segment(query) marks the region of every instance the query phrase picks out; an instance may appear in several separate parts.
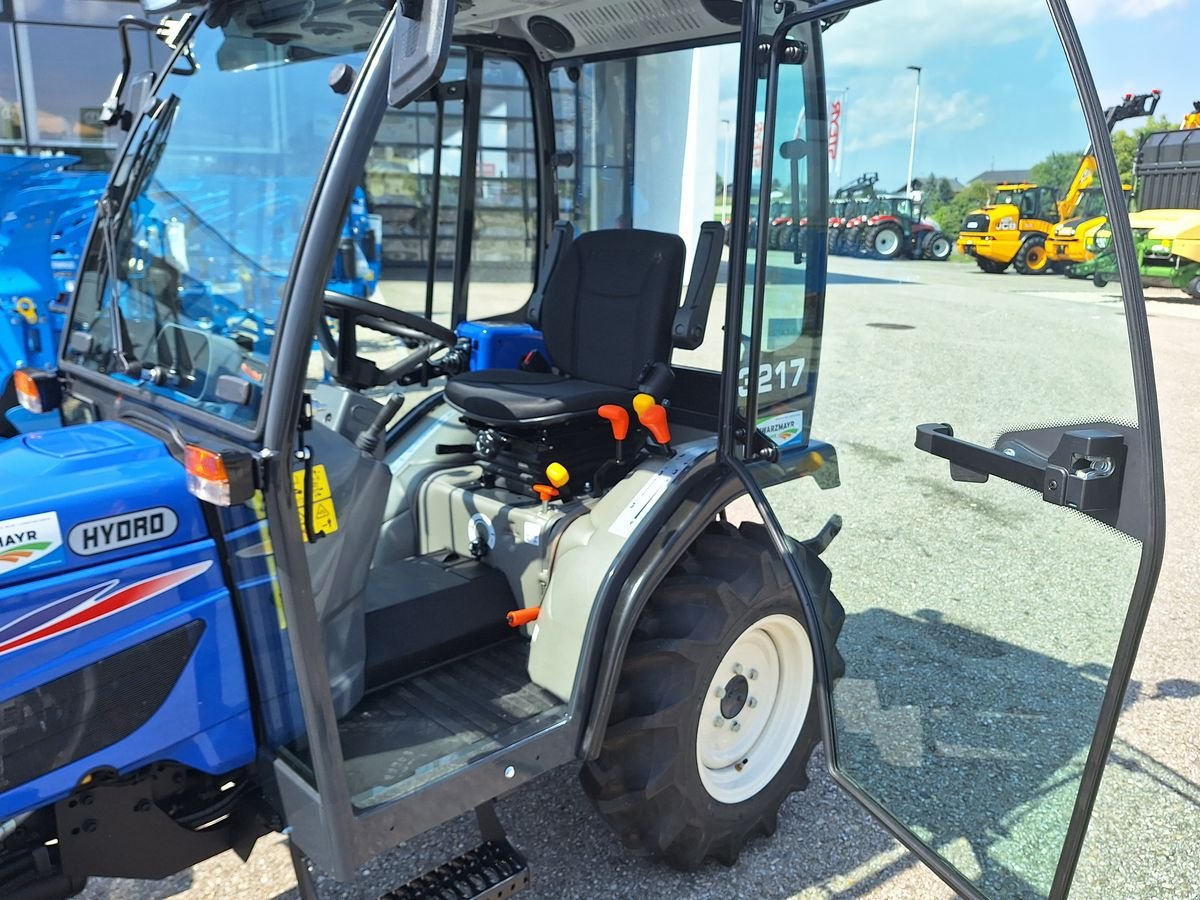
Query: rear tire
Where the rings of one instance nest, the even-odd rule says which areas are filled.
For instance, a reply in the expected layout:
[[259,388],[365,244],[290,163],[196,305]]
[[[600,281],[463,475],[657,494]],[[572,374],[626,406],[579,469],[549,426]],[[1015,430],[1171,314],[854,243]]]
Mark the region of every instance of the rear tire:
[[949,239],[943,232],[937,231],[930,235],[924,242],[922,252],[922,257],[927,260],[936,261],[947,261],[952,254],[953,246]]
[[1013,261],[1014,269],[1022,275],[1039,275],[1048,272],[1050,267],[1050,261],[1045,249],[1045,236],[1040,234],[1032,234],[1024,239]]
[[900,255],[904,248],[904,237],[900,228],[893,224],[883,224],[870,229],[867,233],[865,243],[868,253],[879,259],[886,260],[894,259]]
[[1197,276],[1190,281],[1185,289],[1186,291],[1193,299],[1200,300],[1200,276]]
[[[695,870],[709,855],[730,866],[735,862],[747,838],[775,831],[779,807],[789,793],[807,787],[806,765],[820,737],[812,654],[801,605],[782,565],[765,545],[763,527],[715,524],[695,541],[653,594],[638,623],[626,655],[601,751],[580,773],[585,792],[624,845],[637,853],[659,856],[678,869]],[[800,548],[800,559],[816,599],[824,644],[831,649],[830,674],[836,678],[845,668],[834,647],[844,614],[828,588],[828,571],[812,553]]]

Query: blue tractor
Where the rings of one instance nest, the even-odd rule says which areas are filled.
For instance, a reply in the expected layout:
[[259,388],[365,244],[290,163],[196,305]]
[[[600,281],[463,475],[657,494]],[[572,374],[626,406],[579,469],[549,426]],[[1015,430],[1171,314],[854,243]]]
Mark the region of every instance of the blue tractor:
[[[576,2],[538,3],[351,0],[146,0],[166,43],[172,58],[141,102],[107,116],[127,133],[84,240],[57,359],[17,370],[14,390],[27,413],[52,417],[0,445],[0,896],[69,897],[90,877],[162,878],[231,848],[244,857],[265,833],[287,833],[303,898],[315,897],[312,865],[350,881],[365,861],[464,812],[476,811],[483,842],[387,896],[505,897],[529,880],[529,866],[500,827],[493,800],[571,761],[597,810],[627,848],[692,870],[711,858],[733,865],[746,841],[773,831],[783,800],[806,784],[811,752],[824,739],[833,776],[964,895],[1012,896],[988,854],[961,870],[930,835],[956,814],[963,791],[912,787],[922,773],[1010,785],[1021,765],[1069,801],[1037,835],[1054,853],[1045,882],[1068,886],[1161,556],[1161,469],[1141,295],[1125,288],[1141,427],[1106,421],[1026,428],[977,445],[945,424],[902,420],[875,458],[925,467],[909,478],[882,464],[860,478],[879,508],[909,488],[933,504],[930,516],[878,531],[850,526],[839,543],[838,587],[867,606],[855,621],[891,623],[856,638],[822,557],[842,522],[823,514],[811,529],[800,516],[840,485],[838,453],[811,434],[829,274],[824,229],[810,226],[786,263],[768,262],[767,228],[748,236],[777,179],[788,180],[814,223],[828,220],[828,140],[822,47],[876,8],[864,0],[629,3],[645,27],[624,27]],[[912,570],[878,562],[890,546],[929,560],[923,541],[944,517],[958,524],[990,477],[1022,507],[1144,550],[1121,577],[1133,603],[1113,673],[1092,672],[1078,695],[1054,688],[1052,664],[1041,692],[1005,688],[1032,669],[1007,665],[1012,646],[930,613],[946,588],[967,595],[983,583],[959,575],[967,550],[913,601],[926,615],[879,616],[853,572],[875,570],[902,584]],[[716,43],[740,45],[732,236],[714,221],[680,234],[650,226],[663,203],[630,204],[635,166],[682,156],[683,133],[656,99],[634,129],[610,107],[656,85],[641,69]],[[422,314],[423,297],[361,267],[379,241],[363,203],[368,161],[382,159],[407,186],[437,158],[454,255],[448,316]],[[537,245],[536,273],[515,310],[495,310],[481,255],[482,197],[520,211]],[[567,97],[591,154],[628,146],[628,166],[604,174],[627,192],[591,196],[587,171],[574,182],[576,222],[555,221],[571,157],[555,115]],[[1021,702],[1006,720],[1032,743],[1020,753],[974,752],[973,736],[890,726],[915,709],[935,728],[963,710],[969,730]],[[1040,30],[1049,42],[1061,33],[1087,115],[1100,115],[1065,4],[1052,2]],[[1005,558],[958,528],[1005,596],[1021,596]],[[499,173],[520,155],[497,144],[524,133],[537,149],[518,159],[536,189],[509,192]],[[915,357],[899,370],[917,394],[961,372],[932,374]],[[1052,722],[1088,723],[1082,742],[1051,743]],[[899,697],[880,687],[891,674],[920,679],[921,691]],[[1090,749],[1085,776],[1052,778],[1055,767]],[[541,352],[493,353],[514,335],[535,335]],[[863,654],[907,650],[904,665],[866,665]],[[987,691],[973,687],[971,661],[994,660]],[[1079,704],[1077,717],[1040,715],[1049,701]],[[893,24],[911,19],[909,4],[884,2]],[[909,733],[915,758],[894,751]],[[969,806],[1003,819],[982,797]]]
[[66,309],[73,286],[74,269],[107,176],[103,173],[70,169],[80,158],[69,156],[37,157],[0,156],[0,208],[5,211],[0,223],[0,439],[14,429],[4,418],[4,411],[16,406],[16,396],[10,383],[12,372],[20,366],[54,367]]

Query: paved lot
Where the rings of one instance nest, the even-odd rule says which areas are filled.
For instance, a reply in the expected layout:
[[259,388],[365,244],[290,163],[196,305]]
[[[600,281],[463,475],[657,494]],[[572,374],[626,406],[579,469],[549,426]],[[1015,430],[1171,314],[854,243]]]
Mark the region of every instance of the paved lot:
[[[1056,277],[982,276],[971,265],[837,260],[830,296],[814,433],[838,445],[844,487],[822,494],[809,485],[776,492],[776,510],[798,535],[835,510],[848,524],[827,555],[849,615],[845,645],[851,672],[838,694],[843,756],[862,783],[903,808],[914,787],[945,804],[945,818],[918,822],[923,837],[987,879],[998,896],[1020,896],[1042,881],[1091,726],[1080,713],[1100,690],[1137,562],[1135,546],[1004,484],[956,485],[939,462],[910,453],[917,421],[950,421],[963,435],[983,442],[1006,428],[1057,421],[1129,418],[1128,361],[1119,344],[1121,313],[1113,293]],[[1169,504],[1167,556],[1073,896],[1147,898],[1200,897],[1196,849],[1200,841],[1200,669],[1194,510],[1200,498],[1190,461],[1200,430],[1194,395],[1200,308],[1165,291],[1149,305],[1163,423]],[[951,893],[832,783],[819,756],[811,764],[812,786],[786,803],[776,837],[751,843],[735,869],[712,865],[686,876],[626,855],[584,800],[572,766],[519,790],[499,805],[511,836],[533,862],[533,897],[942,897]],[[245,865],[229,854],[159,884],[96,880],[88,898],[295,897],[290,861],[279,838],[268,838]],[[321,881],[322,897],[372,897],[477,841],[472,822],[456,821],[407,844],[369,865],[354,887]],[[949,685],[944,698],[895,694],[932,682]],[[992,693],[1012,689],[1011,669],[1022,672],[1020,699]],[[998,786],[987,779],[999,767],[1015,780]]]

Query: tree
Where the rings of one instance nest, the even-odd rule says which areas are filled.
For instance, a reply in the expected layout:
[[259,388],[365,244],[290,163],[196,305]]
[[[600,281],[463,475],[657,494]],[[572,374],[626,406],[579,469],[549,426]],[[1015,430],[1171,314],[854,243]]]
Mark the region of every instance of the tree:
[[954,192],[949,179],[930,173],[923,181],[923,194],[926,205],[932,207],[948,203],[954,199]]
[[989,185],[980,181],[974,181],[962,190],[948,202],[930,206],[931,215],[938,225],[952,240],[957,239],[964,218],[972,211],[986,205],[994,185]]
[[1053,187],[1057,196],[1064,195],[1071,183],[1078,169],[1082,153],[1054,152],[1030,169],[1030,179],[1036,185]]

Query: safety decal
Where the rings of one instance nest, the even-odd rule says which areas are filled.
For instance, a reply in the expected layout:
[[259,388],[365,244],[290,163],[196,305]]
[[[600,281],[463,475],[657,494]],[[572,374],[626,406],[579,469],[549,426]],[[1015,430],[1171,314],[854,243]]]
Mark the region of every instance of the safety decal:
[[186,566],[121,587],[119,579],[113,579],[76,592],[31,611],[5,625],[0,626],[0,656],[70,632],[137,605],[165,593],[206,572],[213,565],[211,560]]
[[[330,534],[338,530],[338,523],[325,466],[317,463],[312,468],[313,495],[312,500],[312,530],[314,534]],[[305,496],[304,469],[293,471],[293,487],[300,519],[301,531],[304,540],[308,542],[308,535],[305,526]]]
[[62,558],[62,536],[56,512],[48,512],[0,521],[0,578],[15,570],[41,562],[53,562]]

